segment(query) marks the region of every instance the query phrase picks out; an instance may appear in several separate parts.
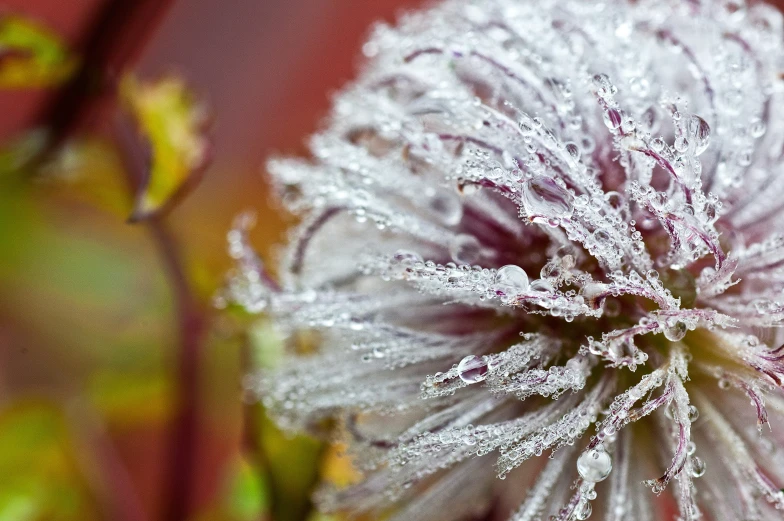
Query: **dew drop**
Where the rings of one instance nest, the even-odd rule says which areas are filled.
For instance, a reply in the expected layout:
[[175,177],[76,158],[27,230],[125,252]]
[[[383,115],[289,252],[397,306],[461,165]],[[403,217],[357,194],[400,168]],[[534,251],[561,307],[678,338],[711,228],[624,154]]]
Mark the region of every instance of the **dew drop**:
[[706,470],[706,466],[704,462],[701,458],[694,456],[691,460],[692,465],[692,469],[691,473],[693,477],[698,478],[704,475]]
[[607,127],[611,130],[615,130],[619,128],[622,122],[622,117],[619,111],[613,108],[610,108],[605,112],[604,117],[604,121]]
[[569,156],[576,161],[580,159],[580,149],[574,142],[570,142],[565,145],[565,149]]
[[692,115],[689,121],[688,129],[691,136],[694,141],[695,146],[694,151],[695,155],[700,155],[708,148],[710,141],[711,131],[710,127],[706,121],[697,115]]
[[573,212],[573,196],[564,188],[551,178],[543,175],[540,175],[528,180],[524,183],[522,193],[522,201],[526,211],[529,216],[541,216],[561,218],[570,218]]
[[688,330],[687,326],[684,322],[680,321],[668,322],[664,325],[663,330],[664,336],[669,340],[674,342],[680,340],[684,338]]
[[688,410],[688,417],[689,421],[693,423],[694,422],[699,418],[699,411],[696,406],[692,405],[689,405]]
[[424,262],[422,256],[415,252],[401,249],[395,252],[394,257],[395,261],[401,264],[406,265],[415,265],[413,264]]
[[495,284],[507,294],[516,294],[525,292],[529,287],[529,279],[526,273],[521,267],[514,265],[506,265],[498,269],[495,278]]
[[474,236],[466,234],[455,235],[450,243],[450,254],[456,263],[471,265],[476,263],[479,259],[481,255],[481,246],[479,242]]
[[592,235],[595,242],[598,247],[603,248],[607,247],[608,245],[612,244],[612,240],[608,232],[602,229],[597,229],[599,230],[594,231]]
[[600,73],[593,76],[593,83],[597,90],[597,95],[604,99],[612,98],[617,92],[617,87],[611,82],[609,78],[606,74]]
[[453,226],[459,223],[462,218],[463,212],[463,206],[457,194],[446,190],[439,190],[430,198],[429,203],[430,210],[441,219],[443,223],[449,226]]
[[533,291],[541,293],[551,293],[555,290],[553,286],[547,280],[541,279],[537,279],[532,281],[529,288]]
[[688,140],[683,137],[677,137],[674,143],[674,147],[677,151],[682,153],[684,152],[688,149],[689,145],[689,144]]
[[592,507],[589,501],[583,499],[576,507],[574,513],[575,518],[579,520],[584,520],[590,517],[592,511]]
[[766,126],[764,122],[759,118],[755,118],[750,124],[749,131],[750,135],[754,138],[760,138],[765,134],[766,130]]
[[470,384],[482,381],[486,378],[489,369],[485,360],[474,355],[469,355],[462,359],[457,368],[457,372],[460,379],[465,382]]
[[577,471],[584,480],[592,482],[598,482],[602,481],[608,477],[612,469],[612,462],[611,458],[604,449],[601,444],[596,448],[583,452],[577,461]]

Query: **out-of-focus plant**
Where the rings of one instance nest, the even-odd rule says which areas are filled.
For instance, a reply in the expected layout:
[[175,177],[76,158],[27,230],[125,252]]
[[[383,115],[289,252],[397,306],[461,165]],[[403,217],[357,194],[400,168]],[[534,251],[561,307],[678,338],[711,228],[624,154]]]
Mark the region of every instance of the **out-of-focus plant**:
[[[0,287],[24,288],[35,299],[48,305],[55,324],[74,313],[88,315],[95,325],[93,332],[70,324],[54,334],[65,344],[78,346],[97,360],[76,387],[61,395],[47,395],[39,402],[14,403],[9,396],[0,409],[0,472],[15,478],[0,481],[0,521],[143,520],[331,521],[335,518],[313,513],[309,495],[319,478],[342,484],[355,479],[352,469],[334,448],[305,437],[288,438],[266,419],[264,408],[257,403],[246,403],[242,453],[228,455],[220,500],[201,506],[196,476],[204,438],[210,436],[205,410],[210,397],[199,392],[217,352],[242,368],[274,365],[281,342],[261,323],[246,336],[232,321],[246,321],[242,313],[226,313],[226,323],[216,323],[209,298],[218,282],[202,280],[197,260],[187,256],[171,222],[176,207],[197,184],[210,156],[209,114],[194,87],[181,76],[169,74],[152,80],[134,72],[134,62],[167,2],[142,0],[135,2],[106,2],[98,8],[93,25],[73,48],[38,22],[9,14],[0,20],[0,88],[49,90],[34,127],[0,145],[0,235],[9,239],[0,244]],[[56,212],[69,213],[95,212],[130,236],[146,238],[143,258],[122,241],[101,242],[90,235],[94,230],[68,230]],[[152,512],[131,474],[142,464],[161,467],[160,505]],[[116,440],[138,436],[143,444],[155,429],[166,432],[166,442],[145,451],[159,455],[154,462],[135,462]],[[164,274],[143,278],[155,253],[159,258]],[[124,303],[115,310],[101,306],[107,301]],[[177,346],[172,354],[160,348],[169,342]],[[114,122],[109,131],[94,122]],[[147,307],[132,303],[146,296]],[[171,357],[175,374],[166,372]]]
[[38,23],[20,16],[6,15],[0,18],[0,88],[15,88],[48,87],[59,85],[71,77],[78,65],[78,60],[66,47],[63,41],[54,33]]
[[121,81],[120,94],[125,105],[134,116],[141,134],[146,138],[146,146],[150,151],[150,160],[143,184],[137,194],[132,220],[144,219],[172,205],[187,189],[195,184],[207,162],[209,151],[209,143],[205,135],[208,120],[207,111],[202,103],[197,102],[181,77],[168,76],[154,82],[140,83],[137,78],[129,74]]

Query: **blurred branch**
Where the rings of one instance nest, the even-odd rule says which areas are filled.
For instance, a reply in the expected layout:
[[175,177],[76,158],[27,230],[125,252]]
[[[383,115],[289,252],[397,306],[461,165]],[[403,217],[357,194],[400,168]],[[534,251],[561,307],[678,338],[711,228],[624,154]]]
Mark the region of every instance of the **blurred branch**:
[[181,256],[174,239],[161,219],[153,218],[145,222],[157,246],[169,278],[176,305],[180,342],[178,353],[178,396],[179,402],[170,441],[169,456],[169,486],[168,503],[165,508],[164,519],[174,521],[187,520],[191,503],[191,494],[195,464],[198,423],[198,381],[201,356],[201,343],[205,333],[206,319],[202,306],[191,290],[184,271]]
[[81,65],[72,77],[42,110],[38,118],[39,123],[48,128],[49,135],[47,146],[37,159],[43,164],[71,133],[86,119],[93,109],[93,103],[108,92],[113,92],[116,87],[116,76],[128,65],[139,56],[149,37],[172,4],[174,0],[106,0],[97,10],[83,40],[76,50],[80,57]]

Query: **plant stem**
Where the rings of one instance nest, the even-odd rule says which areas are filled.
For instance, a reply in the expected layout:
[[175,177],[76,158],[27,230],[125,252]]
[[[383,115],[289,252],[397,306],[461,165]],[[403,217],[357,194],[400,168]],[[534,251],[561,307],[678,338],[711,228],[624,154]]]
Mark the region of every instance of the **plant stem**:
[[107,0],[97,8],[84,38],[75,50],[81,60],[81,64],[70,80],[59,89],[50,102],[45,105],[38,116],[38,123],[48,129],[48,140],[45,150],[36,158],[41,165],[94,112],[97,102],[104,96],[115,91],[115,78],[139,56],[150,36],[174,0]]
[[198,384],[202,351],[202,343],[206,330],[206,318],[202,306],[192,292],[183,269],[184,264],[174,239],[163,221],[154,217],[146,222],[158,249],[168,275],[175,301],[179,334],[177,393],[178,405],[170,440],[169,454],[169,492],[163,518],[172,521],[186,520],[190,511],[193,482],[195,470],[198,424]]

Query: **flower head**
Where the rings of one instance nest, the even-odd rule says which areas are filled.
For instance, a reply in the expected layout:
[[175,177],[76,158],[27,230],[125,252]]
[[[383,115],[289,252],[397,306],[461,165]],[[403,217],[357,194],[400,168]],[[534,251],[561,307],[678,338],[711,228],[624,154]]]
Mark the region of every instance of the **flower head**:
[[[612,521],[652,519],[672,502],[681,520],[779,519],[784,505],[784,461],[769,423],[780,423],[784,405],[784,340],[778,328],[784,318],[784,201],[784,128],[782,16],[764,3],[646,0],[604,3],[587,0],[449,0],[428,10],[404,17],[398,27],[378,26],[363,50],[369,61],[358,80],[338,94],[326,128],[311,139],[312,159],[273,159],[268,167],[287,206],[302,217],[275,281],[247,244],[244,220],[230,233],[231,253],[239,262],[229,287],[233,299],[253,311],[268,313],[291,340],[291,353],[276,372],[262,375],[253,385],[280,422],[289,428],[314,428],[327,418],[337,418],[366,479],[345,490],[322,490],[323,508],[379,511],[399,501],[394,520],[465,519],[491,508],[498,520],[585,519],[594,511]],[[318,340],[315,349],[298,348],[295,339],[305,331]]]

